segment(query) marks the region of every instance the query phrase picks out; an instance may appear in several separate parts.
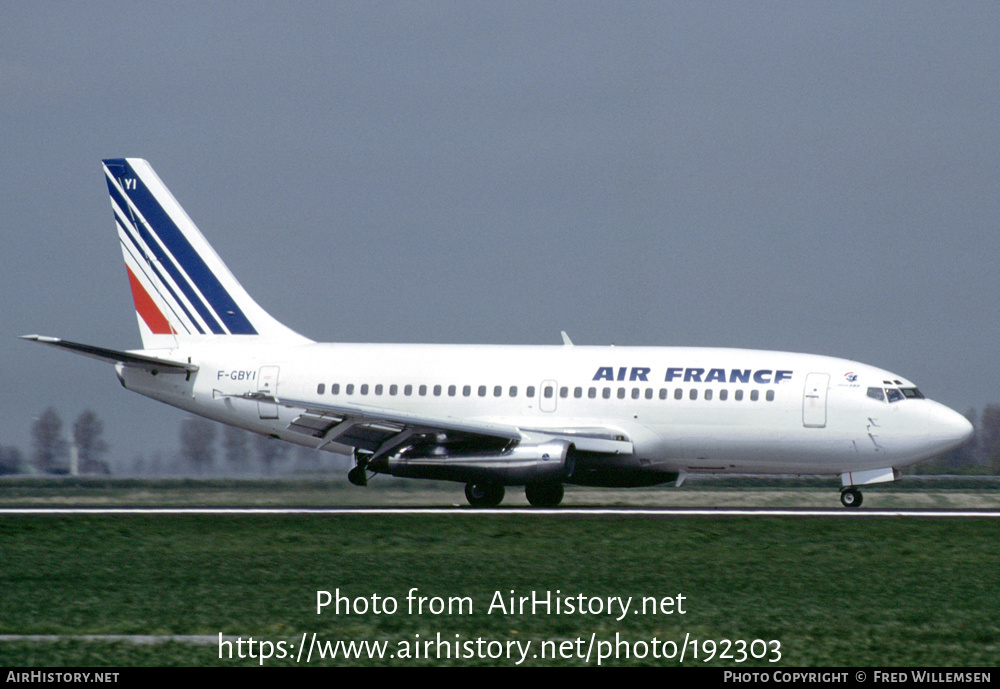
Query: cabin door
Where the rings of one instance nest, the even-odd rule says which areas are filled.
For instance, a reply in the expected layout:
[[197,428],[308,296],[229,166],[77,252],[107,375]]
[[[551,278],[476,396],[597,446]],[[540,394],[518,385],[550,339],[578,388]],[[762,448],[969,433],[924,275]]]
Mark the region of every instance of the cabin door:
[[[258,394],[274,398],[277,394],[277,386],[279,370],[279,366],[264,366],[260,368],[258,376]],[[278,408],[276,404],[271,401],[258,401],[259,418],[264,419],[278,419]]]
[[827,398],[830,375],[823,373],[809,373],[806,378],[803,401],[803,426],[810,428],[822,428],[826,426],[827,418]]

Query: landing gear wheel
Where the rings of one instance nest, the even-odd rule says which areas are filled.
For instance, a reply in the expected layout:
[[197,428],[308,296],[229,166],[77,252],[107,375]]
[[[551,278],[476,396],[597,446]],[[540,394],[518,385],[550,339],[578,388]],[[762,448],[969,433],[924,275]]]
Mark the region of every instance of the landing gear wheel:
[[544,507],[549,508],[558,506],[561,502],[564,496],[564,489],[562,483],[535,483],[525,485],[525,494],[528,501],[533,507]]
[[361,466],[356,466],[348,472],[348,479],[353,485],[360,486],[367,486],[367,473],[365,467]]
[[860,507],[863,501],[863,497],[861,491],[855,487],[852,487],[841,490],[841,501],[844,507],[855,508]]
[[363,487],[367,485],[367,468],[372,454],[355,449],[353,455],[356,466],[348,472],[348,480],[354,485]]
[[476,507],[496,507],[501,503],[505,495],[505,489],[503,485],[491,483],[478,483],[468,482],[465,487],[465,492],[467,499],[471,506]]

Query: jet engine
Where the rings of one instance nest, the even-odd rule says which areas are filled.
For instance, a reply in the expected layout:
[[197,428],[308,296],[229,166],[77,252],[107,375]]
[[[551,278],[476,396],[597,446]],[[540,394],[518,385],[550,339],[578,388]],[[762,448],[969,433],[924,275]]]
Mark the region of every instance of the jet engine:
[[409,453],[405,451],[390,457],[380,457],[367,466],[370,470],[399,477],[432,479],[465,482],[485,481],[505,485],[522,485],[541,482],[564,482],[573,475],[574,464],[569,455],[570,443],[559,440],[535,445],[516,445],[503,451],[478,454],[451,454],[422,451]]

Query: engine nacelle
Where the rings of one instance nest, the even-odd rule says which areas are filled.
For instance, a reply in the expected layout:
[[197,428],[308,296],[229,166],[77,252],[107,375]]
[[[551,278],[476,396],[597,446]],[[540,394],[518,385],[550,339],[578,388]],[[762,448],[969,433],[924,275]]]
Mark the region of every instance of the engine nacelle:
[[569,479],[573,473],[573,461],[568,459],[570,444],[562,440],[534,445],[517,445],[507,451],[495,453],[443,456],[408,456],[404,453],[391,457],[378,458],[367,467],[371,470],[399,477],[432,479],[465,482],[489,482],[507,485],[521,485],[538,482],[560,482]]

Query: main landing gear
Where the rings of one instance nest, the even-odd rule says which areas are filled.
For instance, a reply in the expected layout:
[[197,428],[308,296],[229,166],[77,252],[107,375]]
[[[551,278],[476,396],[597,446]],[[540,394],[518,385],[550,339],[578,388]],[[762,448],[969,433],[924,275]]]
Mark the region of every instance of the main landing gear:
[[525,486],[525,494],[528,501],[533,507],[544,507],[551,508],[559,505],[564,496],[564,489],[562,484],[557,482],[550,483],[539,483],[529,484]]
[[856,508],[861,506],[863,500],[863,496],[860,490],[856,486],[851,486],[841,490],[841,494],[840,498],[843,506],[850,508]]
[[492,483],[480,483],[468,482],[465,487],[465,494],[471,506],[485,508],[497,507],[502,501],[505,495],[505,489],[502,484]]
[[[469,482],[465,488],[465,494],[471,506],[483,508],[496,507],[501,503],[505,495],[505,488],[502,484],[485,482],[481,483]],[[564,495],[564,489],[562,484],[557,482],[544,482],[525,485],[525,494],[528,501],[533,507],[557,507],[561,502]]]
[[367,468],[371,455],[368,453],[361,453],[355,449],[354,456],[357,465],[348,472],[348,480],[354,485],[363,487],[367,485]]

